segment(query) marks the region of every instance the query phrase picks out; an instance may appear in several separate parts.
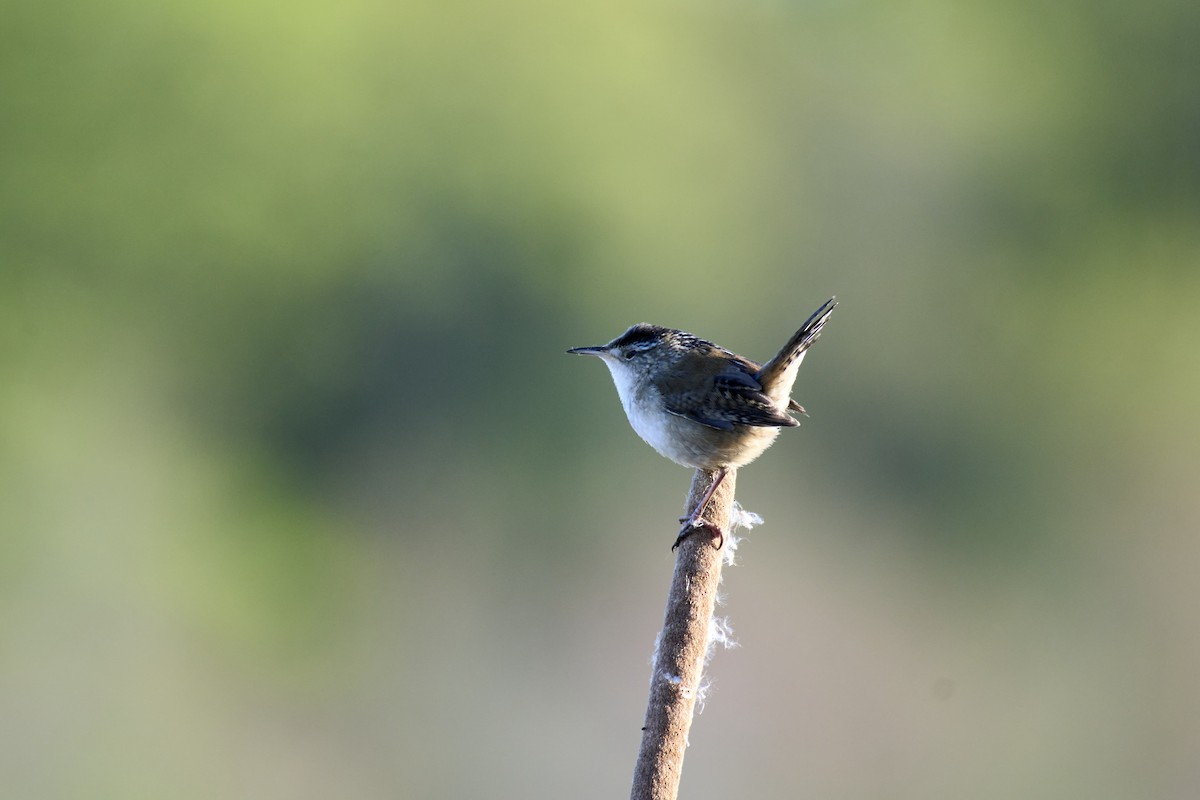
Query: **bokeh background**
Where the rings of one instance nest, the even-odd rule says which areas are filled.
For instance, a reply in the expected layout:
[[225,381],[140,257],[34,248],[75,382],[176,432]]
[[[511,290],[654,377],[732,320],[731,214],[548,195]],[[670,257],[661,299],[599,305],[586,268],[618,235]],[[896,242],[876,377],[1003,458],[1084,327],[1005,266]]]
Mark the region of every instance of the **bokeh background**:
[[742,545],[723,592],[740,648],[715,654],[710,698],[693,728],[682,793],[689,798],[1193,798],[1200,795],[1200,74],[1200,5],[1190,1],[1033,3],[1025,0],[545,2],[117,2],[8,5],[0,31],[0,775],[9,798],[611,798],[627,793],[672,559],[668,551],[690,476],[635,439],[601,364],[562,355],[644,319],[693,331],[754,358],[764,359],[831,293],[843,302],[802,370],[797,394],[812,416],[739,477],[739,499],[767,520]]

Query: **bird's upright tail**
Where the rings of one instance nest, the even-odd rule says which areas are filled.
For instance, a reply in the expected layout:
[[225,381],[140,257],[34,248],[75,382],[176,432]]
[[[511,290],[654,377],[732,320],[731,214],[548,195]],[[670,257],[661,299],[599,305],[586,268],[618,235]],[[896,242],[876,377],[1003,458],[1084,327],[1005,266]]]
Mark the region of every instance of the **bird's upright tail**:
[[837,303],[836,297],[831,297],[816,311],[810,317],[777,354],[760,369],[756,377],[768,395],[775,397],[777,393],[785,396],[789,395],[799,364],[805,352],[819,336]]

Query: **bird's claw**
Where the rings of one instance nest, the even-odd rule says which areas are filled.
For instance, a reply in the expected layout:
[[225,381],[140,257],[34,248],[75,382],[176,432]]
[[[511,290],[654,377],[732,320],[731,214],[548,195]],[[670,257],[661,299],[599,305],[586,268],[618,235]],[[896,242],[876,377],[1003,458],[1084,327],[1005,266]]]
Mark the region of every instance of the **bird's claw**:
[[678,548],[685,538],[703,529],[707,529],[715,543],[713,549],[720,550],[724,545],[724,534],[721,528],[703,520],[692,520],[688,518],[680,518],[685,523],[671,548],[672,553]]

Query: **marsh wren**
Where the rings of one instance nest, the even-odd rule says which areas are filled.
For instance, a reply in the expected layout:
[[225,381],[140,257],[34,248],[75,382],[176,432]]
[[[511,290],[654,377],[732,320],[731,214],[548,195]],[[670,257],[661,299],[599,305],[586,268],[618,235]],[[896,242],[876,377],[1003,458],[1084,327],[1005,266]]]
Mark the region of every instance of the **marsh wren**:
[[[774,442],[781,428],[800,425],[788,412],[806,413],[790,396],[804,354],[820,333],[837,302],[832,297],[815,312],[772,359],[763,366],[686,332],[645,323],[636,324],[606,345],[574,348],[567,353],[599,356],[608,366],[630,424],[638,435],[662,455],[681,465],[713,473],[713,481],[693,513],[684,522],[673,549],[689,534],[706,525],[701,520],[705,507],[728,472],[752,462]],[[717,529],[714,538],[723,543],[723,533]]]

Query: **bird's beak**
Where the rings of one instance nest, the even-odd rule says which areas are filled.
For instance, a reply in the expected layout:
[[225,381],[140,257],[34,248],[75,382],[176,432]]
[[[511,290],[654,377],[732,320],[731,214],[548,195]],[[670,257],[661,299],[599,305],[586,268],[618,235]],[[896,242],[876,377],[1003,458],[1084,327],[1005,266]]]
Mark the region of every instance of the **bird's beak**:
[[592,346],[588,347],[578,347],[567,350],[566,353],[571,354],[590,355],[601,356],[607,353],[608,348],[605,346]]

